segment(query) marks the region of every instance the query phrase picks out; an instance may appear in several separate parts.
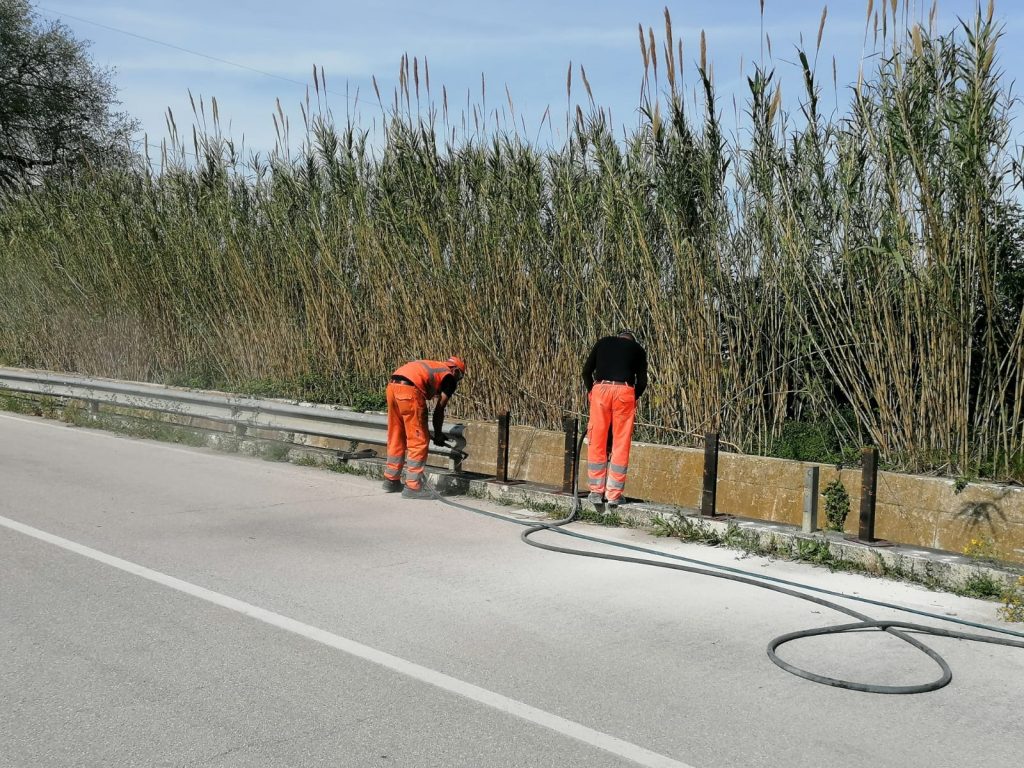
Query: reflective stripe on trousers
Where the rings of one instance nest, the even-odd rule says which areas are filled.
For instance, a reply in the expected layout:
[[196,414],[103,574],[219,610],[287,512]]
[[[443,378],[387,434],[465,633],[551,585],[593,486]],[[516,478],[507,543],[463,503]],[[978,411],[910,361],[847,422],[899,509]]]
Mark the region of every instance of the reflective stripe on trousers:
[[426,399],[416,386],[394,383],[389,383],[386,392],[388,415],[388,433],[386,479],[396,481],[400,479],[403,463],[406,468],[406,486],[416,491],[421,488],[423,473],[429,448]]
[[[635,393],[632,387],[623,385],[596,383],[591,391],[588,430],[588,475],[590,492],[604,493],[609,500],[621,500],[626,481],[636,406]],[[609,433],[611,437],[611,456],[607,455]]]

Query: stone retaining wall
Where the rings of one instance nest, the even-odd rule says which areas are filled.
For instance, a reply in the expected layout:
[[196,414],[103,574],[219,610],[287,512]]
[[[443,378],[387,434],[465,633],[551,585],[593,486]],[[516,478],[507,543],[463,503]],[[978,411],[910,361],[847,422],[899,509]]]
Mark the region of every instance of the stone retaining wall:
[[[970,483],[958,494],[954,479],[878,472],[875,536],[898,543],[961,552],[972,539],[992,539],[999,558],[1024,564],[1024,488],[985,483]],[[717,508],[721,513],[794,525],[801,525],[805,469],[815,464],[722,452],[719,457]],[[703,450],[633,443],[626,493],[628,497],[694,509],[699,508],[703,470]],[[563,474],[564,435],[558,432],[512,426],[510,438],[509,479],[561,486]],[[497,428],[495,423],[468,422],[465,433],[470,457],[464,464],[465,470],[488,474],[496,472]],[[850,497],[851,510],[846,523],[846,533],[857,534],[861,480],[860,469],[844,469],[839,473],[834,465],[819,465],[819,493],[839,474]],[[825,499],[819,496],[819,525],[824,523]],[[585,456],[581,471],[585,475]],[[585,476],[579,486],[585,487]]]

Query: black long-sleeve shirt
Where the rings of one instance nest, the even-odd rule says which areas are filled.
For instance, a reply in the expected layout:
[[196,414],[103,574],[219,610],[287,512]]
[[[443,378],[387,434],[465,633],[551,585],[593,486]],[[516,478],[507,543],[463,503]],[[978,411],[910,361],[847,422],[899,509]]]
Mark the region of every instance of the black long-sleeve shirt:
[[583,368],[583,376],[588,392],[592,389],[594,382],[603,380],[625,382],[634,385],[636,397],[641,397],[648,385],[646,352],[642,346],[634,340],[619,336],[609,336],[601,339],[594,345]]

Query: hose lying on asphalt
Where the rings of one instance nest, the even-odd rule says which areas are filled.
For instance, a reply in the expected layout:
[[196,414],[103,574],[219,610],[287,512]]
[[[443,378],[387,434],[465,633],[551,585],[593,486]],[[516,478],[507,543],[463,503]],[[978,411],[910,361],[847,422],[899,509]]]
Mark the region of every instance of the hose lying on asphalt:
[[[578,495],[574,494],[571,508],[567,517],[544,523],[519,519],[479,509],[438,495],[438,500],[453,507],[524,526],[521,539],[529,545],[552,552],[659,567],[734,581],[808,601],[845,614],[858,620],[851,623],[784,634],[771,640],[767,648],[768,657],[777,665],[788,672],[811,681],[840,688],[880,694],[903,694],[922,693],[941,689],[952,681],[952,671],[943,657],[910,633],[996,644],[1024,649],[1024,632],[981,624],[851,595],[716,564],[578,533],[562,528],[579,517],[581,503]],[[821,675],[793,665],[778,656],[777,649],[785,643],[809,637],[859,631],[869,629],[885,631],[923,652],[939,666],[940,674],[934,681],[912,685],[883,685],[863,683]],[[947,630],[928,625],[886,620],[874,620],[866,615],[808,592],[814,592],[985,630],[1008,636],[1003,637]],[[542,531],[550,531],[600,544],[649,554],[687,564],[670,563],[634,557],[567,548],[532,540],[529,536]],[[576,448],[576,459],[573,464],[573,488],[577,487],[578,460],[583,440]]]

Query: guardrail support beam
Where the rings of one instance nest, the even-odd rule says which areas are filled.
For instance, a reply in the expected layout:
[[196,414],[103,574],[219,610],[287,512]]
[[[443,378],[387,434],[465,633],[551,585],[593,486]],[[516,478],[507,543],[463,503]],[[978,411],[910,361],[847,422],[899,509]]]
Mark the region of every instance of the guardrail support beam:
[[497,456],[495,477],[498,482],[508,482],[508,470],[510,447],[510,413],[506,411],[498,415]]
[[865,543],[872,543],[876,542],[875,533],[875,524],[878,450],[874,447],[865,447],[862,451],[862,475],[859,532],[858,539]]
[[718,470],[719,435],[716,431],[705,434],[704,468],[701,507],[701,517],[716,517],[717,478]]
[[563,429],[565,434],[564,451],[564,459],[562,492],[568,494],[575,494],[578,489],[573,487],[574,467],[576,460],[576,447],[578,439],[579,423],[578,418],[566,416],[563,420]]

